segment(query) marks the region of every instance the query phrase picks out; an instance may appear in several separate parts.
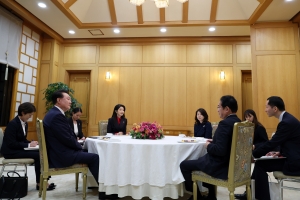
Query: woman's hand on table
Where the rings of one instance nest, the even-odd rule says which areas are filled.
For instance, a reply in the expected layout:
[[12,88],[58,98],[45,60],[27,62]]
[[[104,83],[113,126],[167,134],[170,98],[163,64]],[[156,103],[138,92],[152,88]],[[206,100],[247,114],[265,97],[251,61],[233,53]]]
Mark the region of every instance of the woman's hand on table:
[[115,135],[123,135],[123,132],[117,132],[119,133],[115,133]]
[[277,157],[275,156],[279,157],[280,156],[280,152],[276,152],[272,151],[268,153],[267,152],[266,156],[270,156]]
[[83,140],[83,141],[87,138],[83,137],[79,140]]

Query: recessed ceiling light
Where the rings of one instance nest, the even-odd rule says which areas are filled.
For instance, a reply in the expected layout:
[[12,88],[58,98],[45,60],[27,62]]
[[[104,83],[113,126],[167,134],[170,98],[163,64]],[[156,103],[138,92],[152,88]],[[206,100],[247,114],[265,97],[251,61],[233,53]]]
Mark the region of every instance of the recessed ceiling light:
[[162,32],[166,32],[167,31],[166,28],[161,28],[160,31]]
[[45,3],[38,3],[38,6],[42,8],[46,8],[47,7]]
[[118,29],[114,29],[114,33],[120,33],[120,30]]
[[75,31],[71,30],[69,30],[70,35],[71,34],[75,34]]
[[215,29],[214,27],[210,27],[209,30],[210,31],[212,32],[216,30]]
[[288,2],[294,1],[292,0],[285,0]]

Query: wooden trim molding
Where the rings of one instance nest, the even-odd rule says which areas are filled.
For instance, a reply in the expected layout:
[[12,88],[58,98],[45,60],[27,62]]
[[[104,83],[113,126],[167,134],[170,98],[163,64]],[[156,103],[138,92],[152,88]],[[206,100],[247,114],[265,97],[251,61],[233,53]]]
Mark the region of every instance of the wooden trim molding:
[[189,6],[188,2],[190,1],[185,1],[187,2],[183,3],[182,9],[183,7],[182,12],[182,23],[187,23],[188,21],[188,6],[189,8],[188,4]]
[[116,11],[115,10],[114,0],[108,0],[109,9],[111,18],[111,23],[112,25],[116,25],[117,23]]
[[266,0],[260,3],[260,4],[253,13],[250,17],[248,21],[249,21],[249,24],[254,24],[259,18],[272,2],[274,0]]
[[68,0],[65,4],[65,8],[68,9],[78,0]]
[[136,7],[137,14],[138,24],[143,24],[144,23],[143,18],[143,14],[142,5],[138,6],[136,6]]
[[161,8],[159,9],[160,17],[160,23],[165,23],[165,8]]
[[212,0],[211,9],[210,18],[210,22],[214,23],[215,21],[216,23],[216,17],[218,2],[218,0]]

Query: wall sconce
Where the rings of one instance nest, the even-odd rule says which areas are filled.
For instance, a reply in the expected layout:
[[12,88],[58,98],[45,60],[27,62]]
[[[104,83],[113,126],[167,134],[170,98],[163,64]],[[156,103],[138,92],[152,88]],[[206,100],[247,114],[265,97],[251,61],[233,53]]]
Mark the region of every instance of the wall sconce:
[[223,71],[221,71],[219,77],[220,75],[220,80],[225,80],[225,72]]
[[105,77],[106,80],[110,80],[111,78],[111,73],[108,71],[107,70]]

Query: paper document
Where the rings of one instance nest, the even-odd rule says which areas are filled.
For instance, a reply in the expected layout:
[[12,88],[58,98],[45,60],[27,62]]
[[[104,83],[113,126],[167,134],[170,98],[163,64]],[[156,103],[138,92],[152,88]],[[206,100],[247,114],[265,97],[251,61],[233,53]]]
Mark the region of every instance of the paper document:
[[39,145],[38,145],[34,147],[23,148],[25,149],[23,150],[39,150]]

